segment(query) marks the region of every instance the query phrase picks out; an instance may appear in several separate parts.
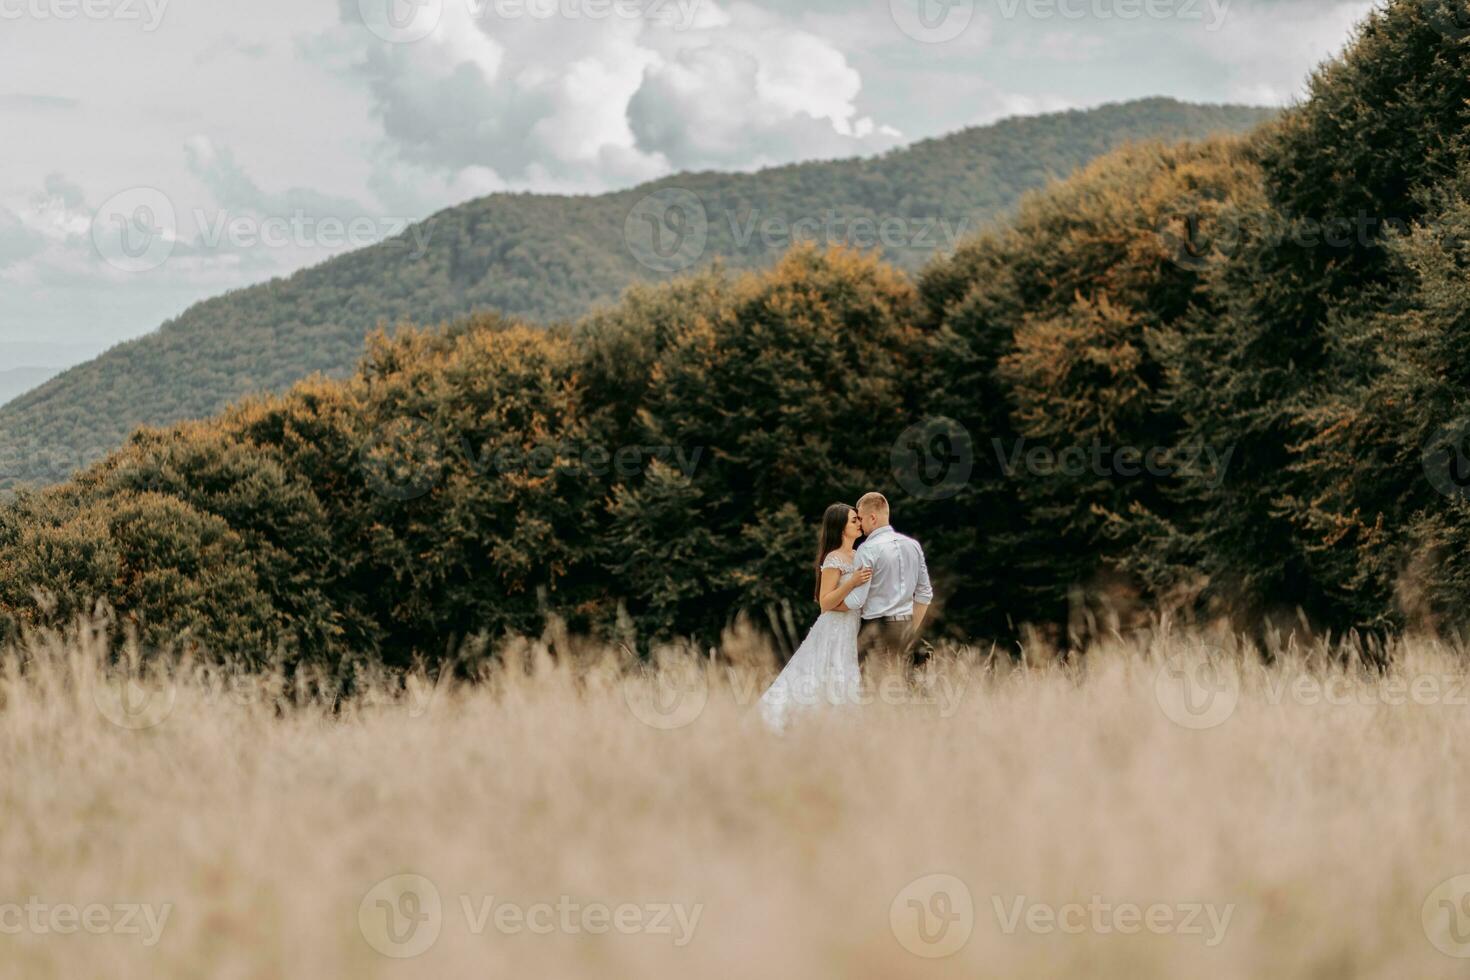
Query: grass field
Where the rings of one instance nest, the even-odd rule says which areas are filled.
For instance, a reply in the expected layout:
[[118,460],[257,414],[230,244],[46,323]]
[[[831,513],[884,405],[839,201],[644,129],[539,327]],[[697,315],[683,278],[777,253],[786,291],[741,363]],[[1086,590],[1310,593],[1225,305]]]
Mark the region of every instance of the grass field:
[[760,727],[751,705],[775,666],[758,642],[732,637],[717,664],[668,654],[659,673],[632,670],[610,653],[550,640],[506,646],[502,667],[476,685],[380,684],[343,706],[287,696],[279,677],[232,677],[199,669],[107,671],[104,646],[87,636],[5,654],[0,685],[0,975],[32,978],[717,977],[1455,977],[1469,969],[1470,876],[1470,720],[1462,650],[1423,641],[1395,644],[1393,669],[1378,675],[1316,651],[1282,650],[1270,668],[1235,642],[1162,633],[1100,647],[1068,663],[1015,663],[964,650],[945,651],[916,684],[874,683],[869,705],[811,713],[781,738]]

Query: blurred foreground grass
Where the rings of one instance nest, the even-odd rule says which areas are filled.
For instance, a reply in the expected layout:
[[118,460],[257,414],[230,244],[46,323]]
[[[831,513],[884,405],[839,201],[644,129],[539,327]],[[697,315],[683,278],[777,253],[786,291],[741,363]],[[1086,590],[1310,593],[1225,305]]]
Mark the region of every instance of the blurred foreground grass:
[[475,683],[368,676],[350,700],[318,697],[280,676],[236,675],[196,665],[116,664],[94,635],[38,639],[0,659],[0,975],[23,977],[753,977],[1449,977],[1469,969],[1470,863],[1470,723],[1463,648],[1423,640],[1393,643],[1387,669],[1368,669],[1352,646],[1276,649],[1268,659],[1230,638],[1158,631],[1059,663],[1033,650],[1021,664],[968,649],[944,649],[919,678],[872,678],[867,705],[810,712],[783,737],[764,731],[752,707],[776,666],[759,640],[732,635],[716,658],[666,649],[654,669],[568,638],[512,641]]

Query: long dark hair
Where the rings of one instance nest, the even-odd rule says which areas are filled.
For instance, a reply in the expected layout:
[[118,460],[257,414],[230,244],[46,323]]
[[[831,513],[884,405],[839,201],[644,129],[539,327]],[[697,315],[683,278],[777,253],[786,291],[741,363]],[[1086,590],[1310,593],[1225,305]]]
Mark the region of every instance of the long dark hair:
[[821,598],[821,588],[822,566],[828,555],[842,545],[846,529],[853,511],[852,507],[843,503],[834,503],[827,508],[821,521],[818,537],[818,547],[815,565],[816,583],[814,596],[819,602]]

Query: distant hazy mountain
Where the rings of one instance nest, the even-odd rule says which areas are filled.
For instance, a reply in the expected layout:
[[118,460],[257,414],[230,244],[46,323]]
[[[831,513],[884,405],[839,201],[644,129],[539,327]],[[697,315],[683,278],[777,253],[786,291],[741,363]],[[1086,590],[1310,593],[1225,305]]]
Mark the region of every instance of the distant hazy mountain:
[[1123,143],[1146,138],[1178,139],[1245,130],[1271,116],[1271,110],[1150,99],[1087,110],[1015,119],[922,142],[877,158],[796,164],[749,174],[680,174],[631,190],[592,197],[497,194],[442,212],[397,238],[295,274],[199,303],[149,336],[115,348],[0,409],[0,487],[55,481],[122,442],[134,427],[209,415],[249,393],[280,390],[314,371],[343,375],[356,363],[365,334],[382,322],[434,323],[487,308],[536,319],[570,318],[615,298],[634,280],[661,278],[722,257],[732,266],[759,266],[776,258],[794,238],[841,240],[879,248],[887,258],[911,270],[1008,210],[1024,194]]
[[7,403],[46,382],[60,373],[60,369],[45,367],[16,367],[18,368],[0,369],[0,405]]

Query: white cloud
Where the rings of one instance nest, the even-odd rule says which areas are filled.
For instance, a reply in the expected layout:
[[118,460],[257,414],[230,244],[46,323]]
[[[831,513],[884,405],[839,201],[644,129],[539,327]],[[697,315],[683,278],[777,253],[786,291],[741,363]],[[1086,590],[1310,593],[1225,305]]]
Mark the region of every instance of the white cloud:
[[467,6],[450,2],[433,33],[416,43],[387,44],[361,29],[356,0],[343,0],[343,27],[318,45],[345,76],[364,83],[384,133],[373,180],[380,196],[398,199],[414,196],[412,189],[391,186],[399,177],[436,175],[445,187],[463,183],[458,174],[474,169],[476,186],[597,191],[623,187],[687,167],[745,168],[812,157],[876,152],[896,144],[897,131],[857,112],[855,101],[863,81],[839,48],[786,18],[745,2],[723,7],[707,0],[673,21],[615,16],[599,20],[497,15],[495,6],[482,3],[478,19]]
[[[690,49],[652,70],[627,110],[641,146],[659,151],[678,169],[748,169],[806,158],[824,158],[877,152],[897,144],[899,135],[890,127],[877,127],[871,119],[856,116],[849,101],[834,105],[831,98],[812,98],[805,106],[793,97],[797,90],[767,71],[761,60],[749,51],[727,48]],[[849,79],[845,66],[825,83],[815,83],[809,91],[824,87],[836,89]]]
[[1286,104],[1305,94],[1308,70],[1339,53],[1347,43],[1354,25],[1363,19],[1376,5],[1375,0],[1333,0],[1323,3],[1243,3],[1238,1],[1230,5],[1218,31],[1191,31],[1187,39],[1193,47],[1221,72],[1222,99],[1260,104]]
[[44,238],[34,230],[26,226],[18,215],[6,208],[0,206],[0,271],[33,256],[44,247]]
[[209,136],[195,135],[185,142],[183,149],[190,172],[208,188],[217,207],[239,214],[251,214],[261,216],[288,216],[300,212],[310,216],[348,219],[373,213],[371,209],[350,198],[324,194],[309,188],[290,188],[277,194],[264,191],[245,171],[228,147],[219,147]]
[[[1195,100],[1282,103],[1302,93],[1306,72],[1342,46],[1373,0],[1232,0],[1218,32],[1176,20],[1122,21],[1003,18],[996,6],[980,4],[963,34],[946,44],[921,44],[898,28],[887,0],[676,0],[674,21],[497,15],[489,0],[447,0],[431,34],[415,44],[389,44],[361,24],[358,0],[250,0],[249,5],[172,4],[157,31],[20,19],[0,30],[0,129],[13,134],[0,175],[0,346],[42,329],[73,349],[92,351],[155,328],[194,301],[324,259],[332,248],[246,248],[202,242],[196,215],[426,217],[434,211],[501,190],[592,194],[687,169],[733,169],[860,154],[1008,116],[1160,94]],[[159,188],[179,211],[178,243],[166,266],[131,276],[102,261],[92,247],[91,208],[134,186]]]

